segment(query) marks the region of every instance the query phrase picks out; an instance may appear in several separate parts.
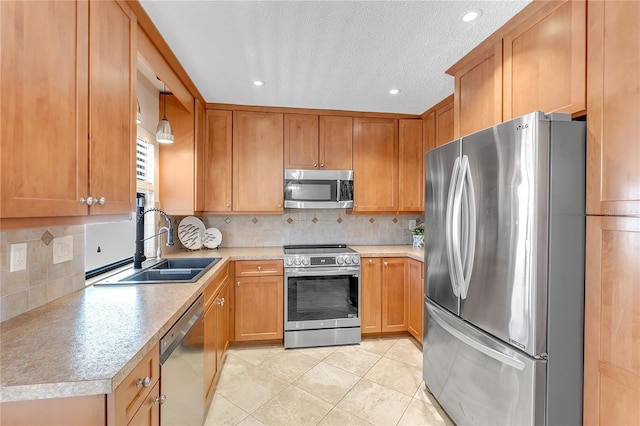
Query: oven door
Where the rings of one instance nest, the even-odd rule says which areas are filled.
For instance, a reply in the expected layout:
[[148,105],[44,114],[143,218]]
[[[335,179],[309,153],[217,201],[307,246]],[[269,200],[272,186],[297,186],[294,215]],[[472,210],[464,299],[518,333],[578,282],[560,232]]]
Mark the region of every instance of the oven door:
[[340,268],[336,267],[326,268],[319,267],[302,270],[293,268],[285,270],[284,309],[285,323],[284,330],[303,330],[348,327],[360,327],[359,303],[360,299],[360,279],[359,268]]

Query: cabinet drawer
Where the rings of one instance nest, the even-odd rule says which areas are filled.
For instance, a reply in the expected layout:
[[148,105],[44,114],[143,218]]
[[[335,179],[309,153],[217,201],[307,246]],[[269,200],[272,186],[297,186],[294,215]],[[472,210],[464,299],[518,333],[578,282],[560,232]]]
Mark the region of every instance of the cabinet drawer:
[[235,277],[260,276],[279,275],[283,275],[283,264],[282,260],[262,260],[258,261],[237,261],[235,264]]
[[157,343],[123,381],[110,396],[110,404],[113,404],[110,411],[114,415],[109,419],[108,424],[128,424],[151,391],[159,378],[159,347]]
[[203,309],[206,311],[214,299],[214,297],[217,292],[221,287],[224,282],[228,280],[229,276],[229,263],[220,269],[216,274],[212,280],[204,290],[204,304]]

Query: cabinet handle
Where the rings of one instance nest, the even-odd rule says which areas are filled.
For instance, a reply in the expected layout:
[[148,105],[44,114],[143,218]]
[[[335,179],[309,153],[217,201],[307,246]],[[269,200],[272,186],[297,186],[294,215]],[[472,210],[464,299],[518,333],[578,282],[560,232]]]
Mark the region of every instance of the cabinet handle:
[[315,163],[313,164],[314,168],[317,168],[319,166],[317,165],[319,164]]
[[87,200],[83,197],[82,196],[79,200],[80,204],[85,204]]
[[240,286],[240,282],[239,281],[235,284],[239,287]]
[[166,401],[166,397],[165,395],[155,396],[153,403],[155,404],[159,404],[158,403],[161,405]]
[[261,266],[258,266],[257,268],[259,273],[260,271],[261,273]]
[[151,382],[151,378],[147,376],[143,379],[138,379],[136,382],[136,387],[138,388],[142,386],[146,388],[149,387],[149,386]]
[[383,263],[385,267],[388,266],[388,262],[383,262]]
[[87,197],[86,202],[87,205],[90,206],[94,204],[95,199],[92,197]]
[[320,166],[322,168],[324,168],[324,163],[321,163]]
[[278,204],[278,208],[282,208],[282,204]]
[[371,264],[373,264],[373,259],[369,259],[368,263]]
[[225,302],[226,302],[224,297],[223,299],[222,297],[221,302],[221,306],[224,306]]
[[226,207],[230,207],[230,203],[228,203],[227,202]]
[[95,201],[97,202],[97,203],[101,205],[104,205],[106,201],[105,198],[106,197],[101,197]]

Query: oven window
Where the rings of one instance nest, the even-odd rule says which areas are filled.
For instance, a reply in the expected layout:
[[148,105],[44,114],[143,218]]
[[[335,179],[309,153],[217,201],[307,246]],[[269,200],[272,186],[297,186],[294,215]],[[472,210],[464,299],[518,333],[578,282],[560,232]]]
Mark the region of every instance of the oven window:
[[354,318],[358,318],[358,277],[345,275],[343,276],[317,277],[290,277],[287,282],[288,321],[303,321]]
[[306,180],[302,181],[298,180],[287,180],[285,188],[285,197],[287,200],[300,201],[336,201],[337,191],[337,181],[333,180]]

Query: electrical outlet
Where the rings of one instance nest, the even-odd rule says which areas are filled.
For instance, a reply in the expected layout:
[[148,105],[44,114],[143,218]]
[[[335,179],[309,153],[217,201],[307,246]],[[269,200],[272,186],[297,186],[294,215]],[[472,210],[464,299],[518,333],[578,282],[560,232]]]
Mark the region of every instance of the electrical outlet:
[[27,261],[27,243],[21,243],[17,244],[12,244],[10,248],[10,272],[14,272],[26,269]]
[[54,238],[53,241],[53,264],[56,264],[72,260],[73,258],[73,236],[64,236],[66,237]]
[[415,219],[413,220],[409,220],[409,229],[411,230],[416,227],[416,221]]

